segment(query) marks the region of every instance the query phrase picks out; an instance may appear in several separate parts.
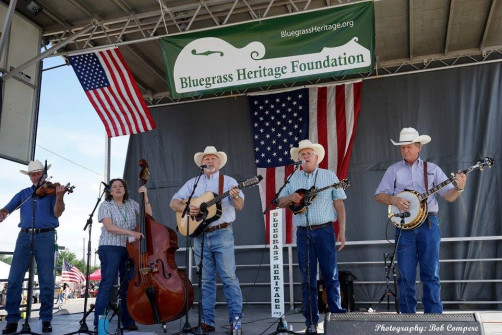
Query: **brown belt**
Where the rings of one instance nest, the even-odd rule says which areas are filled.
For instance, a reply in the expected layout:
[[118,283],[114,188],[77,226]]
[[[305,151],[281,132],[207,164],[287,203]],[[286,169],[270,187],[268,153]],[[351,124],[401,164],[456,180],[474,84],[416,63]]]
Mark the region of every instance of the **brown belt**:
[[437,216],[438,212],[428,212],[428,216]]
[[[332,222],[329,222],[325,223],[317,225],[310,225],[309,228],[310,230],[314,230],[328,227],[332,225]],[[299,229],[307,229],[307,227],[305,226],[298,226]]]
[[226,222],[218,225],[206,228],[206,232],[211,232],[220,229],[226,228],[230,226],[231,226],[232,223],[226,223]]

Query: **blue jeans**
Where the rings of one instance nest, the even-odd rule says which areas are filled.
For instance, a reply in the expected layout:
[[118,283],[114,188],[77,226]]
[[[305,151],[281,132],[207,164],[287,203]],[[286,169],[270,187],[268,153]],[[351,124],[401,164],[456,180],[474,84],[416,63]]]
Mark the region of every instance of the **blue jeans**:
[[[420,278],[423,284],[423,304],[425,313],[442,313],[443,310],[441,301],[440,292],[439,262],[440,230],[437,217],[431,216],[419,227],[413,230],[403,230],[401,234],[397,250],[398,278],[399,300],[401,313],[416,313],[416,308],[417,302],[415,286],[417,262],[420,266]],[[398,230],[396,227],[396,241],[397,239]]]
[[[215,325],[216,285],[216,272],[217,272],[223,284],[223,291],[226,298],[229,319],[229,323],[234,321],[235,317],[242,318],[242,295],[238,279],[235,273],[236,269],[234,249],[234,239],[232,226],[214,231],[204,233],[203,267],[202,276],[202,305],[203,309],[202,316],[202,321],[209,325]],[[194,239],[194,248],[196,265],[200,264],[201,245],[202,237],[198,237]]]
[[[37,266],[38,277],[40,288],[40,299],[41,305],[39,314],[42,321],[51,321],[54,301],[54,288],[55,284],[54,279],[55,241],[55,231],[34,234],[34,256]],[[8,281],[7,298],[5,308],[8,314],[6,319],[8,323],[17,323],[20,319],[20,311],[21,295],[27,293],[22,291],[22,287],[23,281],[26,271],[28,271],[30,255],[30,243],[31,233],[20,232],[17,239],[12,264],[10,269]]]
[[[317,325],[319,318],[318,304],[317,283],[317,262],[318,260],[322,275],[327,296],[329,311],[333,313],[344,313],[347,311],[341,307],[340,286],[338,279],[336,243],[333,225],[328,227],[311,230],[303,228],[297,228],[297,249],[299,265],[302,278],[302,294],[304,311],[305,323],[308,326],[312,324]],[[310,269],[310,286],[308,285],[307,274],[307,233],[309,233],[310,239],[309,243]],[[309,302],[308,298],[309,292],[310,288],[312,315],[312,319],[310,316]]]
[[120,304],[121,320],[122,324],[125,328],[135,324],[134,320],[130,317],[127,307],[127,294],[129,278],[127,272],[127,265],[128,255],[126,247],[116,246],[104,245],[98,247],[98,253],[101,264],[101,280],[99,286],[98,294],[96,298],[94,318],[94,326],[98,325],[99,316],[104,314],[104,312],[110,300],[110,295],[113,287],[117,282],[117,273],[120,277],[120,284],[121,306]]

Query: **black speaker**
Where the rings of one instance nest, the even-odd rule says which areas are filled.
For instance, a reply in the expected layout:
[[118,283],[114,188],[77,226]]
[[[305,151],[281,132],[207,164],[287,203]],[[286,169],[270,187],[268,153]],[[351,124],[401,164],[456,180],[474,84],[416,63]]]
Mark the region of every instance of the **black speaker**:
[[[353,281],[357,278],[349,271],[339,271],[340,292],[341,298],[341,305],[349,312],[354,311],[355,300],[354,299]],[[321,279],[317,281],[318,299],[318,308],[320,313],[324,313],[329,312],[326,293],[324,289],[323,280]]]
[[443,334],[454,335],[458,334],[467,335],[484,334],[478,313],[458,314],[394,314],[362,313],[339,314],[327,313],[325,317],[324,330],[324,335],[357,334],[376,334],[380,335],[389,334],[410,334],[433,335]]

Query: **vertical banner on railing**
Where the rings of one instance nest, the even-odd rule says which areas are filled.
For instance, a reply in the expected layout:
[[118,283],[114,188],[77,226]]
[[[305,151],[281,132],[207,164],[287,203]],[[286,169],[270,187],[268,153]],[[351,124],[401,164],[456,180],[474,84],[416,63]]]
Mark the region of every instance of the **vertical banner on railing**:
[[283,221],[282,209],[277,209],[269,211],[270,219],[270,271],[271,293],[271,317],[281,317],[284,313],[284,296],[283,263],[282,238]]

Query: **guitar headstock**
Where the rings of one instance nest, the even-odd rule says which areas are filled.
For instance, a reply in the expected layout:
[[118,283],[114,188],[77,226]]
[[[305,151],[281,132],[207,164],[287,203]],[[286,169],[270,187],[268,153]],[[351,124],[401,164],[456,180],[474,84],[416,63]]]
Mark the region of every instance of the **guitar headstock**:
[[479,160],[476,164],[481,171],[485,166],[492,167],[494,163],[494,159],[490,157],[486,157],[482,160]]
[[344,179],[338,183],[339,186],[337,187],[342,189],[344,190],[347,189],[350,185],[350,181],[348,179]]
[[141,168],[139,175],[139,179],[140,179],[142,185],[144,185],[146,184],[148,179],[149,179],[150,174],[147,161],[144,159],[140,159],[139,164],[139,165]]
[[254,177],[245,181],[240,184],[239,183],[240,188],[247,187],[255,185],[256,185],[264,178],[260,175],[258,175]]

